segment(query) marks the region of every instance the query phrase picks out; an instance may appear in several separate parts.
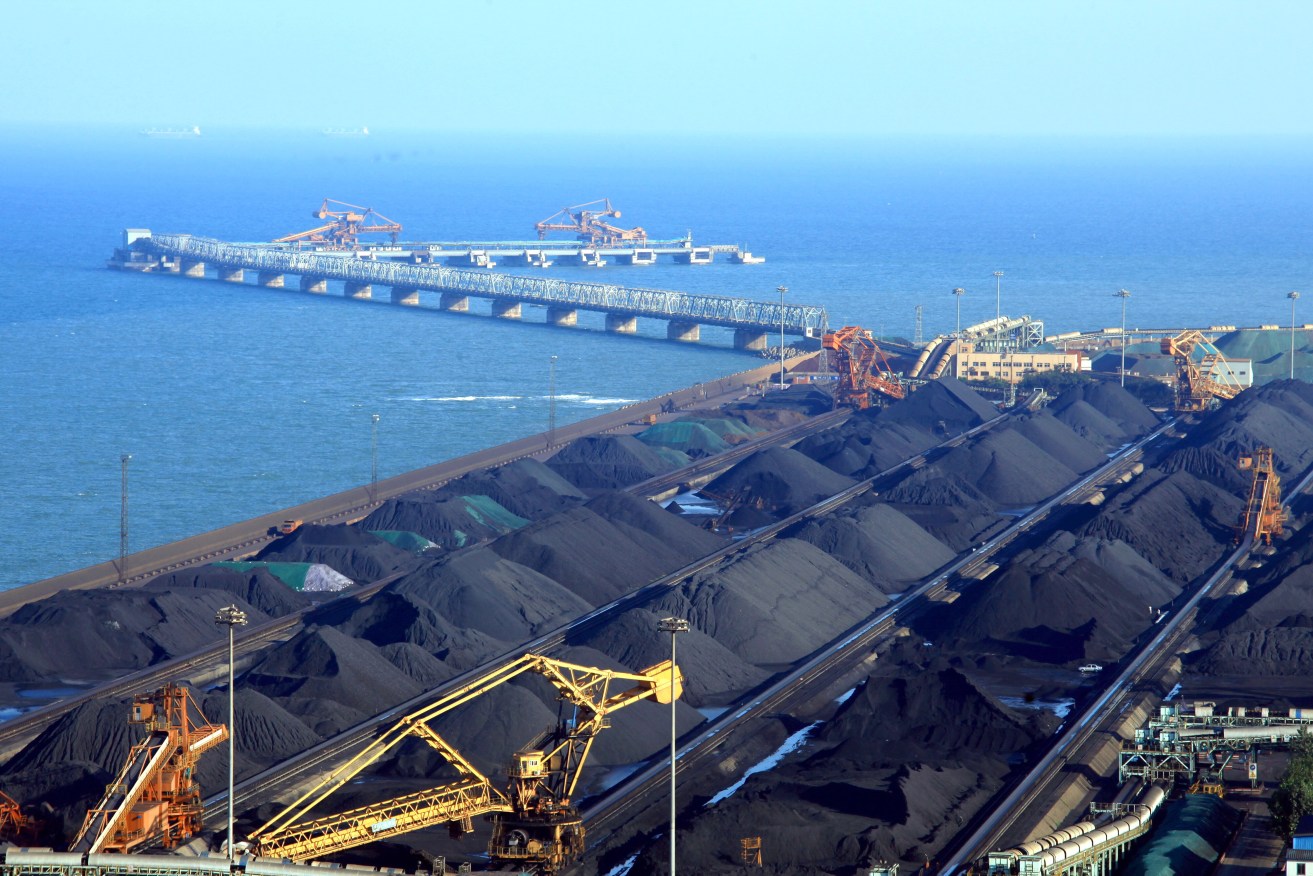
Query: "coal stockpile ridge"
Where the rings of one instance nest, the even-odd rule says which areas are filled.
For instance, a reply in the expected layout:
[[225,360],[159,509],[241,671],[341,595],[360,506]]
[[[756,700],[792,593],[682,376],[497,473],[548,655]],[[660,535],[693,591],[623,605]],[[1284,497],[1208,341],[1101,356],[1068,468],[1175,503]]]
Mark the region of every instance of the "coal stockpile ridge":
[[825,391],[813,387],[793,386],[786,390],[769,391],[760,397],[726,404],[720,409],[724,414],[743,421],[747,426],[756,429],[772,430],[790,426],[834,409],[833,397]]
[[943,435],[956,434],[981,424],[999,415],[998,410],[963,382],[950,377],[931,381],[901,401],[891,405],[879,416],[886,423],[906,423]]
[[418,562],[415,556],[360,528],[343,524],[333,525],[304,524],[289,534],[279,538],[258,553],[255,559],[267,562],[287,562],[322,563],[358,583],[373,581],[397,571],[413,567]]
[[206,564],[192,569],[186,569],[154,577],[141,588],[152,591],[183,591],[189,588],[205,588],[225,591],[239,598],[270,617],[282,616],[304,608],[311,603],[311,596],[292,589],[262,567],[244,571]]
[[998,513],[998,507],[972,484],[949,476],[935,467],[923,467],[884,493],[881,497],[935,538],[957,553],[969,549],[986,533],[1002,525],[1003,519]]
[[536,459],[524,458],[490,470],[474,472],[448,482],[434,492],[435,497],[440,498],[480,495],[488,496],[499,505],[521,518],[535,520],[580,504],[587,498],[578,488]]
[[0,622],[0,681],[27,682],[49,682],[56,679],[86,679],[111,677],[194,651],[219,639],[221,634],[213,621],[217,610],[231,603],[246,612],[252,625],[270,618],[228,591],[208,588],[188,588],[179,592],[129,589],[81,591],[63,591],[41,601],[25,605]]
[[[698,628],[678,637],[677,660],[685,679],[685,698],[691,706],[721,705],[765,680],[767,673],[747,662]],[[658,632],[658,622],[663,614],[638,608],[627,611],[602,626],[568,637],[567,642],[572,646],[583,646],[605,654],[624,666],[643,668],[669,658],[669,635]]]
[[497,537],[525,525],[527,519],[511,513],[488,496],[446,496],[427,491],[420,491],[386,501],[356,526],[365,530],[396,530],[416,532],[438,545],[449,550]]
[[433,654],[418,645],[408,642],[398,642],[381,646],[379,653],[404,673],[425,688],[436,686],[457,674],[461,670],[451,663],[444,663]]
[[1185,472],[1164,473],[1148,470],[1125,489],[1111,496],[1094,517],[1077,533],[1124,541],[1156,567],[1180,582],[1192,581],[1219,557],[1223,549],[1233,539],[1234,525],[1243,506],[1242,500],[1217,486]]
[[855,485],[857,481],[838,474],[797,451],[781,447],[770,447],[753,454],[707,484],[705,490],[718,495],[742,497],[746,503],[787,514],[805,508]]
[[464,670],[504,650],[507,643],[481,632],[456,626],[423,601],[408,594],[385,589],[363,603],[352,600],[341,600],[318,611],[308,621],[325,625],[345,635],[366,641],[380,647],[398,643],[413,644],[444,661],[451,659],[455,668]]
[[701,555],[695,547],[678,543],[664,544],[659,551],[650,549],[650,544],[639,545],[622,529],[586,507],[577,507],[545,519],[491,542],[489,547],[502,557],[545,574],[593,605],[600,605],[681,567]]
[[1127,443],[1131,436],[1125,428],[1084,400],[1078,399],[1060,409],[1051,405],[1049,409],[1055,411],[1055,417],[1075,433],[1096,445],[1111,451]]
[[1042,410],[1017,418],[1014,422],[1014,429],[1046,453],[1075,472],[1086,473],[1106,463],[1107,459],[1102,445],[1092,442],[1078,434],[1048,411]]
[[1241,630],[1225,632],[1208,650],[1192,656],[1190,663],[1193,670],[1205,675],[1227,675],[1273,677],[1279,676],[1294,677],[1313,675],[1313,627],[1280,627],[1275,629]]
[[1048,407],[1060,413],[1079,402],[1086,403],[1120,426],[1126,436],[1139,436],[1159,426],[1159,418],[1133,395],[1117,383],[1101,380],[1089,380],[1081,383],[1060,394]]
[[0,775],[46,769],[63,762],[75,762],[96,766],[109,773],[117,773],[122,766],[132,745],[142,738],[141,729],[127,723],[131,713],[130,699],[94,699],[81,704],[52,723],[5,764]]
[[972,483],[981,493],[999,506],[1014,507],[1035,504],[1057,493],[1077,479],[1076,473],[1042,450],[1014,429],[996,428],[978,439],[955,448],[925,468],[942,472],[949,479]]
[[683,618],[749,663],[765,666],[793,662],[812,652],[888,603],[888,598],[875,587],[857,577],[850,569],[808,544],[793,538],[751,547],[711,571],[699,574],[659,600],[657,612]]
[[1071,533],[1063,531],[1054,534],[1045,544],[1046,549],[1093,562],[1140,600],[1149,604],[1160,605],[1167,603],[1181,592],[1181,583],[1171,579],[1124,542],[1098,537],[1078,537]]
[[910,582],[919,580],[954,558],[954,552],[892,506],[878,503],[809,521],[790,536],[814,545],[887,593],[902,592]]
[[608,435],[604,436],[588,436],[572,441],[548,460],[547,466],[579,489],[587,491],[620,489],[646,480],[678,467],[651,448],[631,435]]
[[1272,447],[1278,470],[1286,473],[1305,472],[1313,462],[1313,385],[1298,381],[1286,380],[1248,390],[1202,418],[1199,424],[1188,432],[1182,443],[1186,447],[1211,449],[1220,454],[1234,468],[1238,457],[1261,446]]
[[510,642],[525,640],[591,610],[591,604],[555,580],[518,563],[504,559],[487,546],[461,552],[423,567],[387,586],[384,591],[408,595],[424,602],[453,624]]
[[1022,751],[1043,737],[1044,731],[1034,717],[1024,721],[979,690],[967,677],[941,660],[925,668],[905,667],[894,677],[871,676],[815,734],[817,753],[806,760],[807,770],[867,770],[900,765],[907,760],[924,761],[933,751],[950,755],[949,761],[967,759],[971,754],[1008,755]]
[[361,718],[380,712],[419,693],[420,686],[380,654],[377,646],[329,627],[317,627],[304,630],[288,641],[272,648],[240,678],[239,684],[257,691],[280,703],[293,714],[305,718],[309,715],[312,729],[324,736],[350,726]]
[[923,452],[938,443],[944,436],[934,436],[929,429],[907,423],[887,422],[879,416],[879,408],[855,413],[841,425],[808,437],[795,445],[795,449],[840,474],[856,478],[871,477]]
[[969,587],[957,601],[936,611],[917,627],[924,633],[950,641],[975,643],[996,642],[1030,659],[1059,663],[1088,659],[1103,660],[1120,658],[1136,634],[1153,622],[1156,607],[1128,591],[1122,584],[1092,562],[1049,549],[1023,551],[984,586]]
[[[669,513],[652,501],[624,492],[612,491],[600,494],[589,501],[585,507],[622,531],[646,552],[661,557],[670,555],[670,562],[684,561],[713,552],[725,544],[721,538]],[[678,546],[672,556],[671,545]]]
[[64,848],[75,837],[83,822],[88,809],[102,798],[106,787],[116,775],[89,762],[61,762],[26,771],[3,775],[4,791],[18,801],[41,801],[42,811],[39,816],[45,841],[58,848]]

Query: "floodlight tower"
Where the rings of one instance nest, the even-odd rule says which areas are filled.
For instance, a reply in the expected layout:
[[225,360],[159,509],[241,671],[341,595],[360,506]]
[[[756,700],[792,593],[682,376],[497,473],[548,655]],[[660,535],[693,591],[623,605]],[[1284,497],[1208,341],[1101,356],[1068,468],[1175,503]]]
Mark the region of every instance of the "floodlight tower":
[[1123,388],[1125,384],[1126,368],[1125,364],[1126,348],[1126,302],[1132,294],[1124,288],[1113,294],[1121,299],[1121,355],[1120,384]]
[[1290,379],[1294,380],[1295,374],[1295,303],[1299,298],[1301,294],[1297,291],[1290,291],[1287,296],[1291,302],[1291,341],[1290,364]]

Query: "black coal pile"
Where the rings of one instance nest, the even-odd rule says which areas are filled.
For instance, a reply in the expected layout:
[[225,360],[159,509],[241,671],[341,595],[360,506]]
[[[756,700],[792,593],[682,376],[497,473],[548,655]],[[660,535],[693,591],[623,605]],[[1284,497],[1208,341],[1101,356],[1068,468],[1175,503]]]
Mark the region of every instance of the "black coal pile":
[[761,666],[776,666],[801,659],[889,602],[886,596],[836,560],[807,543],[793,538],[751,547],[715,569],[695,577],[658,601],[656,612],[688,619],[693,627],[710,636],[745,661]]
[[486,546],[455,554],[438,562],[427,565],[389,585],[384,591],[407,595],[425,603],[452,624],[481,632],[508,642],[523,641],[587,612],[592,606],[569,589],[550,578],[523,565],[504,559]]
[[[747,662],[701,630],[695,628],[678,638],[677,661],[685,677],[685,701],[693,707],[722,705],[732,702],[739,695],[763,682],[769,674]],[[638,608],[626,612],[602,626],[572,636],[566,641],[573,646],[585,646],[616,660],[620,665],[637,668],[647,667],[669,658],[669,637],[658,631],[659,612]]]
[[798,385],[785,390],[768,391],[762,396],[725,405],[720,409],[724,414],[741,420],[752,428],[772,430],[792,425],[833,409],[834,403],[831,394],[817,388]]
[[944,436],[960,433],[996,417],[1000,412],[966,384],[953,378],[945,378],[931,382],[909,395],[906,399],[887,408],[880,417],[886,423],[904,423],[927,429]]
[[1075,472],[1084,473],[1103,465],[1107,460],[1103,446],[1080,436],[1067,425],[1059,420],[1050,411],[1042,410],[1018,418],[1013,428],[1019,433],[1046,453]]
[[1223,548],[1232,541],[1235,523],[1243,506],[1242,500],[1226,490],[1183,471],[1167,474],[1150,469],[1123,490],[1112,495],[1093,518],[1080,529],[1079,534],[1123,541],[1152,564],[1180,582],[1192,581],[1219,557]]
[[1059,492],[1078,478],[1074,471],[1045,452],[1014,429],[993,429],[979,438],[954,448],[922,471],[939,471],[948,479],[973,484],[980,493],[1001,507],[1017,507],[1035,504]]
[[919,580],[953,559],[955,552],[931,535],[905,515],[888,504],[873,503],[809,521],[788,535],[810,543],[886,593],[902,592],[911,583]]
[[536,459],[524,458],[490,470],[474,472],[448,482],[433,493],[438,499],[481,495],[489,497],[499,505],[521,518],[535,520],[580,504],[588,498],[579,489]]
[[1118,660],[1136,635],[1155,620],[1158,605],[1133,592],[1095,563],[1050,548],[1023,551],[985,585],[967,588],[958,600],[929,614],[915,626],[925,637],[950,643],[955,647],[991,643],[1030,659],[1055,663],[1089,660]]
[[418,491],[385,502],[356,526],[367,531],[387,530],[416,532],[443,548],[450,550],[492,539],[525,525],[528,519],[513,514],[488,496],[477,495],[452,497],[438,494],[432,491]]
[[1167,603],[1178,595],[1182,584],[1168,577],[1124,542],[1091,536],[1079,537],[1069,532],[1062,531],[1054,534],[1045,544],[1045,549],[1092,562],[1141,600],[1154,606]]
[[304,721],[318,735],[331,735],[418,694],[422,688],[379,653],[377,646],[329,627],[316,627],[307,629],[269,651],[239,679],[239,684],[267,696]]
[[998,506],[972,484],[950,476],[936,467],[928,466],[920,469],[884,493],[881,497],[936,539],[950,547],[955,553],[964,551],[1006,525],[1006,519],[998,513]]
[[143,585],[143,589],[155,592],[164,591],[184,591],[189,588],[203,588],[227,592],[271,617],[286,615],[308,606],[312,600],[310,595],[292,589],[263,568],[255,568],[245,571],[207,564],[201,566],[160,575]]
[[[602,604],[681,567],[708,552],[708,545],[721,543],[715,537],[648,502],[641,510],[625,499],[602,496],[596,506],[577,507],[544,519],[489,543],[489,548],[505,559],[527,566],[553,579],[594,606]],[[633,521],[645,520],[652,528],[644,532]],[[615,523],[601,514],[616,514]]]
[[630,435],[585,436],[571,442],[547,461],[548,467],[573,485],[584,491],[615,490],[641,482],[679,467],[657,451]]
[[1088,381],[1077,385],[1061,394],[1048,405],[1048,409],[1062,422],[1093,443],[1110,450],[1126,443],[1156,427],[1159,421],[1155,415],[1137,399],[1118,384],[1107,381]]
[[707,484],[705,490],[712,494],[736,498],[757,508],[785,515],[801,510],[855,485],[856,481],[838,474],[797,451],[781,447],[770,447],[753,454]]
[[199,649],[218,640],[222,634],[213,621],[217,610],[232,603],[247,613],[251,625],[270,619],[268,615],[228,591],[203,586],[170,591],[129,589],[62,592],[23,607],[0,622],[0,681],[37,682],[96,680],[114,677]]
[[[234,707],[237,755],[236,776],[239,781],[317,744],[320,740],[304,723],[283,709],[280,705],[254,690],[244,689],[239,683],[236,688]],[[227,786],[228,750],[225,744],[203,755],[198,766],[196,776],[205,797]],[[201,709],[212,723],[227,723],[228,699],[226,687],[208,694],[200,701]]]
[[258,553],[255,559],[268,562],[322,563],[358,583],[374,581],[395,572],[415,567],[419,561],[414,555],[359,527],[346,525],[324,525],[304,524],[294,531],[277,539]]

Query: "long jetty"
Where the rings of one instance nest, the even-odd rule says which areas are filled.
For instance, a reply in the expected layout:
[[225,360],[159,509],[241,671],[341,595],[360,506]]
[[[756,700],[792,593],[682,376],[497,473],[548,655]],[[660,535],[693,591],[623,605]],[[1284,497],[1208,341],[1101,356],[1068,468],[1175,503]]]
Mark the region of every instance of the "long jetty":
[[604,313],[607,332],[636,334],[638,318],[666,320],[669,340],[698,341],[702,324],[733,328],[736,349],[763,350],[774,333],[816,338],[827,328],[826,310],[819,306],[765,302],[739,297],[708,295],[463,269],[434,264],[406,264],[355,253],[315,253],[258,244],[233,243],[185,234],[153,234],[147,229],[129,229],[110,266],[131,270],[172,273],[203,279],[209,266],[221,281],[245,283],[245,270],[256,271],[258,286],[284,289],[287,275],[298,275],[301,292],[327,294],[329,280],[342,281],[346,297],[372,299],[374,285],[390,287],[393,304],[419,305],[421,292],[437,293],[439,310],[468,313],[471,296],[491,300],[493,317],[519,320],[523,304],[545,306],[549,325],[575,326],[580,310]]

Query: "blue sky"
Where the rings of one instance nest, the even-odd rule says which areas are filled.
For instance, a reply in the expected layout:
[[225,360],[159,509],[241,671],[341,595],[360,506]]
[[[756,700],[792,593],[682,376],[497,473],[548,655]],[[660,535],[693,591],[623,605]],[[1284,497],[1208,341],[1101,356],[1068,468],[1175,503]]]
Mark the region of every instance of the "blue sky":
[[1313,25],[1313,4],[1302,0],[1098,0],[901,0],[897,2],[686,2],[599,4],[481,0],[450,2],[144,2],[47,0],[7,4],[0,42],[0,125],[82,124],[291,127],[360,126],[483,132],[519,131],[577,137],[600,132],[631,134],[852,136],[909,135],[1309,135],[1313,116],[1306,111],[1312,61],[1301,52]]

